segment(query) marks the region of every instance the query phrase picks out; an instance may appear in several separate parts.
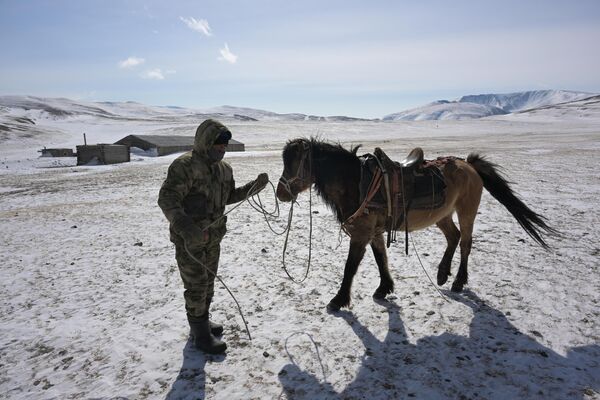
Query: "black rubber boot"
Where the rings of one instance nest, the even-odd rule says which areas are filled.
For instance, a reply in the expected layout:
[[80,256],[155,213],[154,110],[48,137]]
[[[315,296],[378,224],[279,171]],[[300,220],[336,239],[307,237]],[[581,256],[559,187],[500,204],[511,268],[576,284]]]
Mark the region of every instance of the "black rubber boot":
[[209,320],[209,325],[211,333],[215,336],[222,336],[224,329],[222,325]]
[[[210,312],[209,314],[209,323],[210,329],[212,334],[216,336],[220,336],[222,335],[224,330],[222,325],[214,322],[210,320]],[[210,305],[211,305],[212,298],[207,298],[206,303],[206,307],[207,313],[210,309]]]
[[195,317],[188,315],[188,320],[190,327],[191,335],[193,338],[194,347],[201,350],[206,353],[213,354],[221,354],[225,352],[227,347],[226,344],[214,336],[210,331],[208,315],[201,317]]

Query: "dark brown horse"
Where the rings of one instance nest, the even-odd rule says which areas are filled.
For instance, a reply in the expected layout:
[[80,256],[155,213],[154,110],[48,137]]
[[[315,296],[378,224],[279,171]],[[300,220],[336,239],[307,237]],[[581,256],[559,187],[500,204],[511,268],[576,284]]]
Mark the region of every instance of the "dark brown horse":
[[[456,159],[440,167],[446,186],[445,199],[442,205],[434,209],[425,210],[419,209],[409,210],[407,217],[409,231],[421,230],[435,223],[447,238],[447,247],[438,268],[437,281],[439,286],[446,283],[450,274],[451,262],[456,249],[460,245],[461,260],[457,275],[452,285],[452,291],[461,292],[468,279],[467,263],[471,248],[473,227],[484,186],[495,199],[505,206],[527,233],[544,248],[549,248],[541,235],[554,235],[558,233],[546,224],[543,217],[532,210],[515,195],[506,180],[498,173],[496,165],[475,154],[470,154],[466,160]],[[298,194],[314,185],[318,193],[333,211],[341,224],[347,221],[361,205],[360,195],[361,163],[357,154],[358,146],[348,151],[344,147],[313,139],[300,138],[288,142],[282,151],[284,169],[277,188],[277,198],[285,202],[294,200]],[[333,311],[349,305],[351,285],[359,264],[365,254],[366,246],[370,244],[379,270],[380,284],[373,296],[377,299],[382,299],[393,290],[394,284],[388,268],[388,258],[383,234],[386,230],[386,214],[384,209],[373,209],[368,213],[362,214],[344,227],[350,237],[350,246],[341,287],[327,307]],[[452,219],[453,212],[457,213],[460,231]],[[404,221],[394,227],[398,230],[405,230]]]

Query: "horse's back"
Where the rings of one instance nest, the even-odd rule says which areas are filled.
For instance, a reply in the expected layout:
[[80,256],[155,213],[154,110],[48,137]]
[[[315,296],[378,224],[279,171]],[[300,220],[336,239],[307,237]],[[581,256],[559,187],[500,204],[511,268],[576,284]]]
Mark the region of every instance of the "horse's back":
[[[435,224],[442,219],[452,214],[456,211],[460,212],[462,211],[475,212],[477,210],[483,189],[483,182],[476,170],[467,162],[461,159],[456,159],[452,158],[440,163],[437,166],[442,174],[446,186],[445,191],[444,201],[442,205],[438,207],[429,209],[414,209],[409,211],[408,222],[410,231],[420,230]],[[404,229],[403,225],[397,229]]]

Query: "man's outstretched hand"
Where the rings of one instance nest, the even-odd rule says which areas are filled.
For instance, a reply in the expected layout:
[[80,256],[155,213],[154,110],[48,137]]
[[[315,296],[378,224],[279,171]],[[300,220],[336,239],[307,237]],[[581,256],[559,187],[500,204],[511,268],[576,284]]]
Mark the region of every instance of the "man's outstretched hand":
[[257,176],[257,177],[255,181],[256,186],[254,192],[255,193],[257,193],[264,189],[267,184],[268,184],[269,180],[268,174],[266,173],[262,173]]

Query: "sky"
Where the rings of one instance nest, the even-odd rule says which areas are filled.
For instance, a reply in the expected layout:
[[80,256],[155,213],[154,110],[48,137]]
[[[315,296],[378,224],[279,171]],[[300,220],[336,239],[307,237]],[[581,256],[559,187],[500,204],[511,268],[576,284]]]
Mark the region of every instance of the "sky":
[[302,0],[205,1],[79,0],[0,0],[0,95],[30,95],[48,97],[63,97],[85,101],[135,101],[151,105],[168,105],[203,109],[223,105],[257,108],[282,113],[294,112],[324,116],[335,115],[376,118],[442,99],[454,100],[463,95],[553,89],[600,92],[600,1],[596,0],[414,1]]

